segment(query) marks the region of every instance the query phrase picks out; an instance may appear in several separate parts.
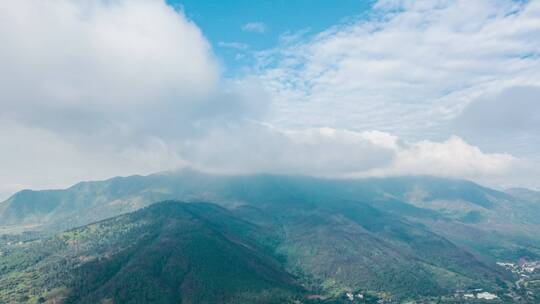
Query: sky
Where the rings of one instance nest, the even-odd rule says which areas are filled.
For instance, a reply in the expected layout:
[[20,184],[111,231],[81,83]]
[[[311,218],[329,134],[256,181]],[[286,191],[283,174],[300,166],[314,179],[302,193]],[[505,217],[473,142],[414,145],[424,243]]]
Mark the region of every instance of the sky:
[[234,174],[253,173],[298,174],[338,178],[405,175],[429,175],[467,179],[500,189],[519,186],[540,189],[540,1],[484,0],[315,1],[299,0],[282,1],[102,0],[26,0],[0,2],[0,200],[22,189],[63,188],[83,180],[104,179],[120,175],[144,174],[187,167],[214,173]]
[[262,51],[276,47],[286,37],[301,34],[305,36],[314,35],[334,25],[346,23],[356,20],[369,11],[374,1],[369,0],[340,0],[336,1],[316,0],[261,0],[257,1],[243,0],[226,1],[212,0],[197,1],[193,0],[167,0],[168,4],[182,11],[187,18],[195,22],[214,47],[214,53],[222,65],[223,72],[226,77],[240,76],[246,67],[256,63],[253,52]]

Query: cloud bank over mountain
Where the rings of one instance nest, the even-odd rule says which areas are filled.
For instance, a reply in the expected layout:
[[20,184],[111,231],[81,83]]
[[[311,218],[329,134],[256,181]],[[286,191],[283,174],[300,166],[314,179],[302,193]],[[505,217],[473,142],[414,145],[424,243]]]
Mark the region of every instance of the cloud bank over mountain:
[[[0,152],[0,194],[7,195],[22,188],[63,187],[80,180],[105,178],[115,175],[142,174],[188,166],[214,172],[230,173],[261,172],[347,177],[422,174],[468,178],[498,186],[517,185],[537,187],[530,177],[539,176],[540,167],[532,155],[539,153],[538,120],[540,76],[540,7],[539,2],[487,1],[378,1],[368,17],[331,28],[310,38],[283,39],[283,44],[272,50],[254,53],[259,62],[244,78],[226,79],[221,74],[222,69],[201,29],[178,10],[161,1],[140,0],[88,1],[48,1],[26,0],[0,4],[0,138],[2,145]],[[509,141],[498,139],[499,131],[517,139],[509,147]]]

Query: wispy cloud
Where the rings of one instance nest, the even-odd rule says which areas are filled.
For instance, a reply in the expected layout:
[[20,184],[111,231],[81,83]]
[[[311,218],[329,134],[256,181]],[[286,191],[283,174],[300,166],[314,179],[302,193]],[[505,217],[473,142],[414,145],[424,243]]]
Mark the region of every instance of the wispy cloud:
[[222,41],[218,43],[218,46],[226,48],[230,48],[240,50],[245,50],[249,49],[250,46],[249,45],[245,43],[235,42],[224,42]]
[[540,86],[540,1],[464,1],[444,0],[440,1],[379,1],[368,19],[359,20],[355,23],[333,27],[308,40],[286,45],[271,52],[260,53],[260,79],[274,95],[276,113],[274,123],[298,127],[327,126],[360,130],[384,130],[410,139],[443,138],[453,132],[449,125],[453,118],[472,101],[486,94],[494,94],[501,90],[518,85]]
[[244,31],[258,33],[262,34],[263,33],[267,32],[268,28],[267,25],[261,22],[251,22],[247,23],[242,26],[242,30]]
[[286,45],[301,42],[301,38],[302,39],[312,30],[309,28],[305,28],[295,32],[287,31],[285,32],[280,35],[279,40],[282,45]]

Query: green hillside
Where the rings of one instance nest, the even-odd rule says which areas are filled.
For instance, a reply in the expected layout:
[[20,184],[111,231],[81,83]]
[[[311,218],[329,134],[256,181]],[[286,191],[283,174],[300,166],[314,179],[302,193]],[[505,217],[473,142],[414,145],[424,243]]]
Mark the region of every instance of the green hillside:
[[282,303],[302,292],[294,277],[282,269],[279,262],[268,253],[272,240],[265,232],[246,222],[235,218],[227,211],[215,205],[207,204],[183,204],[176,202],[163,202],[137,212],[61,233],[52,238],[34,241],[6,250],[0,260],[0,302],[13,303],[53,301],[68,303],[166,303],[242,303],[250,302]]
[[35,191],[27,190],[19,192],[0,205],[0,232],[27,230],[58,232],[121,214],[137,210],[154,202],[164,200],[207,201],[214,202],[226,207],[280,205],[287,209],[327,202],[347,200],[365,203],[377,209],[394,214],[401,218],[427,226],[433,231],[463,246],[496,259],[518,258],[515,254],[525,248],[532,254],[540,254],[540,204],[494,190],[466,181],[422,176],[360,179],[322,179],[298,176],[252,175],[237,176],[211,175],[189,170],[156,174],[146,176],[120,177],[98,182],[83,182],[64,190]]
[[[204,289],[205,298],[231,301],[241,296],[267,297],[270,293],[286,297],[315,295],[315,299],[336,299],[348,292],[359,292],[388,299],[414,299],[452,294],[458,290],[482,289],[501,293],[515,282],[515,276],[494,262],[517,262],[523,259],[536,260],[540,257],[539,210],[536,203],[466,181],[428,177],[405,177],[362,179],[325,179],[296,176],[254,175],[236,176],[210,175],[192,171],[117,178],[98,182],[84,182],[65,190],[39,191],[21,191],[0,205],[2,265],[0,275],[3,299],[51,297],[50,293],[73,302],[94,302],[112,297],[128,301],[121,284],[157,301],[175,302],[177,298],[200,293],[191,290]],[[202,265],[199,272],[189,276],[185,269],[186,261]],[[246,269],[237,281],[226,279],[232,271]],[[191,204],[152,204],[163,200],[184,200]],[[174,275],[164,270],[165,265],[174,265]],[[134,277],[149,278],[143,287]],[[215,291],[213,279],[224,280]],[[185,303],[206,303],[198,297]],[[196,203],[207,200],[218,205]],[[241,267],[226,268],[238,262]]]
[[335,298],[346,292],[362,290],[370,294],[399,299],[452,293],[456,289],[484,288],[491,290],[498,288],[496,282],[508,279],[507,275],[418,224],[413,224],[359,202],[336,201],[311,204],[299,203],[293,208],[284,208],[279,204],[267,204],[262,207],[242,206],[227,210],[212,204],[167,202],[155,204],[139,211],[61,233],[55,236],[4,248],[0,276],[1,299],[10,302],[62,299],[67,303],[96,303],[110,298],[115,303],[128,303],[144,299],[143,303],[248,303],[256,300],[262,303],[279,303],[303,296],[302,290]]

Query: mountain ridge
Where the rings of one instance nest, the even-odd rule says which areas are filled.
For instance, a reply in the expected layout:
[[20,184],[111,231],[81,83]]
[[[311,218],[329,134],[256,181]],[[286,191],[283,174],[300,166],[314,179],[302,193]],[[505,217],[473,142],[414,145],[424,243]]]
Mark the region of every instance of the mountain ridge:
[[[494,262],[517,261],[523,258],[536,258],[540,256],[539,230],[536,205],[513,197],[509,194],[484,187],[468,181],[421,176],[361,179],[328,179],[298,176],[257,175],[235,176],[212,175],[191,171],[115,178],[104,181],[79,183],[67,189],[40,192],[24,191],[15,195],[0,206],[0,219],[9,219],[15,226],[30,227],[45,236],[66,233],[78,226],[95,225],[120,217],[132,219],[161,201],[182,200],[186,211],[205,202],[210,202],[204,221],[209,229],[215,226],[216,236],[225,231],[235,245],[256,244],[257,251],[279,262],[285,272],[298,279],[306,290],[332,297],[348,292],[361,291],[368,294],[405,299],[434,296],[474,288],[495,291],[512,283],[512,275]],[[95,247],[102,241],[94,239]],[[103,272],[108,273],[106,264]]]

